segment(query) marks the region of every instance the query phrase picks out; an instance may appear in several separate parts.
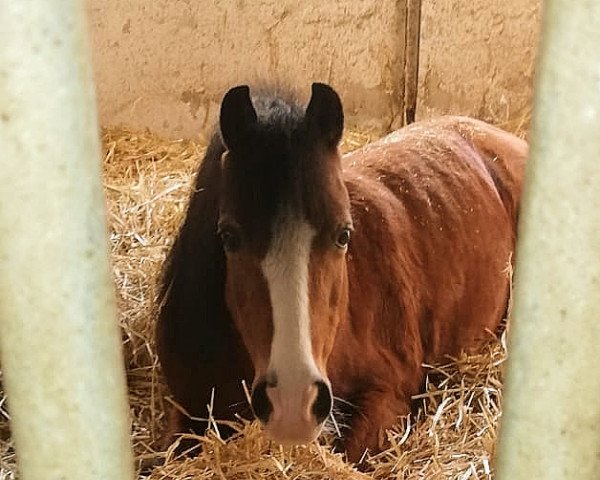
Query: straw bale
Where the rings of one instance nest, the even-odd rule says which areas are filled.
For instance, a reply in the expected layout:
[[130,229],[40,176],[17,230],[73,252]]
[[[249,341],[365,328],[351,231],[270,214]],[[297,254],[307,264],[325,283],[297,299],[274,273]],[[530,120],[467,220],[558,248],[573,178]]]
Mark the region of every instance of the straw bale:
[[[309,446],[284,449],[266,440],[256,422],[241,421],[236,424],[237,435],[225,442],[218,435],[218,419],[213,419],[215,427],[196,440],[205,447],[197,457],[176,458],[172,450],[160,452],[155,448],[164,424],[163,410],[171,401],[162,380],[153,342],[153,329],[157,275],[184,213],[194,172],[206,149],[202,141],[166,140],[146,132],[136,132],[125,129],[104,129],[103,134],[104,191],[106,195],[112,262],[127,371],[132,422],[132,438],[138,465],[148,465],[155,461],[166,459],[165,463],[140,474],[140,479],[154,480],[221,479],[337,479],[490,478],[501,402],[502,365],[506,357],[505,341],[492,335],[480,354],[451,359],[443,365],[429,366],[425,392],[417,397],[420,407],[417,416],[399,419],[398,424],[388,432],[391,448],[366,460],[370,468],[363,474],[344,461],[342,454],[333,452],[331,436]],[[4,394],[0,391],[0,480],[16,478],[14,452],[11,442]],[[341,150],[350,151],[374,139],[366,132],[347,131]],[[524,121],[514,128],[520,129],[528,123]]]

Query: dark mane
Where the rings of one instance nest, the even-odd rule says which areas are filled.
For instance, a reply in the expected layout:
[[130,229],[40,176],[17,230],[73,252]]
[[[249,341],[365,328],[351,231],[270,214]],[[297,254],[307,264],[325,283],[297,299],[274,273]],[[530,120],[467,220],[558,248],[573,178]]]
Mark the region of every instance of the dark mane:
[[[223,296],[225,276],[225,256],[217,231],[219,193],[221,176],[220,159],[225,150],[219,132],[216,128],[209,145],[197,171],[184,220],[165,261],[159,281],[158,315],[156,327],[157,350],[165,377],[170,390],[182,407],[193,417],[207,418],[205,406],[206,393],[217,386],[215,416],[233,420],[231,406],[242,401],[244,396],[238,395],[240,379],[251,380],[251,365],[238,333],[234,327]],[[165,446],[172,442],[174,433],[192,431],[202,432],[209,425],[205,422],[197,422],[180,415],[178,422],[170,424],[170,430],[165,436]],[[189,382],[192,377],[197,383],[191,388]]]

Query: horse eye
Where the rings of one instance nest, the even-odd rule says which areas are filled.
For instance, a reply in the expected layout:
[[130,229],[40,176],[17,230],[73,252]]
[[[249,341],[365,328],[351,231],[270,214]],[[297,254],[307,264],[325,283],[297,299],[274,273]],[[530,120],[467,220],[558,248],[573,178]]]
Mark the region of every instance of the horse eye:
[[343,228],[338,234],[336,241],[336,247],[344,249],[348,246],[350,239],[351,232],[349,228]]
[[218,232],[222,242],[225,251],[230,252],[234,252],[240,248],[241,243],[239,234],[230,228],[225,228]]

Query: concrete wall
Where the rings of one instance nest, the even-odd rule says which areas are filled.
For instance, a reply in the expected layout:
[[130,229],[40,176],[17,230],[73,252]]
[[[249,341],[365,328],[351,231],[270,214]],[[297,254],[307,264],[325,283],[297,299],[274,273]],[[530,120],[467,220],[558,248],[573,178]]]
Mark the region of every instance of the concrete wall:
[[337,88],[343,97],[349,122],[367,128],[383,131],[398,123],[402,116],[405,14],[405,0],[303,0],[213,0],[88,0],[88,5],[101,119],[103,125],[125,124],[135,128],[146,128],[171,136],[194,136],[209,129],[215,119],[221,97],[230,86],[262,79],[276,80],[297,87],[307,99],[311,81],[327,81]]
[[[401,125],[404,115],[404,95],[408,93],[408,108],[412,107],[411,94],[417,89],[417,119],[444,113],[466,114],[500,123],[527,115],[530,105],[541,0],[422,0],[418,86],[414,61],[418,30],[407,26],[407,12],[414,12],[419,0],[187,0],[87,0],[102,124],[147,128],[164,135],[192,137],[207,132],[215,121],[220,99],[229,86],[267,78],[297,87],[305,100],[311,81],[326,81],[336,87],[343,97],[349,124],[381,132]],[[416,20],[411,13],[408,24]]]
[[517,122],[523,117],[527,117],[531,107],[535,55],[537,50],[541,0],[423,0],[420,42],[419,83],[417,110],[417,119],[444,113],[457,113],[470,115],[496,123]]

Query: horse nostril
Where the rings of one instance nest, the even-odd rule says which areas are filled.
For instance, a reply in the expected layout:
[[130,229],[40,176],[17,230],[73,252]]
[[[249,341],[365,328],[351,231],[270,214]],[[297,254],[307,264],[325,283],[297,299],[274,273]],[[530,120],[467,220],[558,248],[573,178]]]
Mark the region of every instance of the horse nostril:
[[271,402],[267,395],[267,381],[262,381],[257,384],[253,390],[251,397],[251,406],[256,417],[263,423],[267,423],[270,415],[273,409]]
[[330,413],[332,408],[332,395],[329,386],[325,383],[321,381],[317,381],[315,384],[318,390],[317,396],[315,401],[312,407],[312,411],[315,416],[318,424],[322,423],[327,417]]

